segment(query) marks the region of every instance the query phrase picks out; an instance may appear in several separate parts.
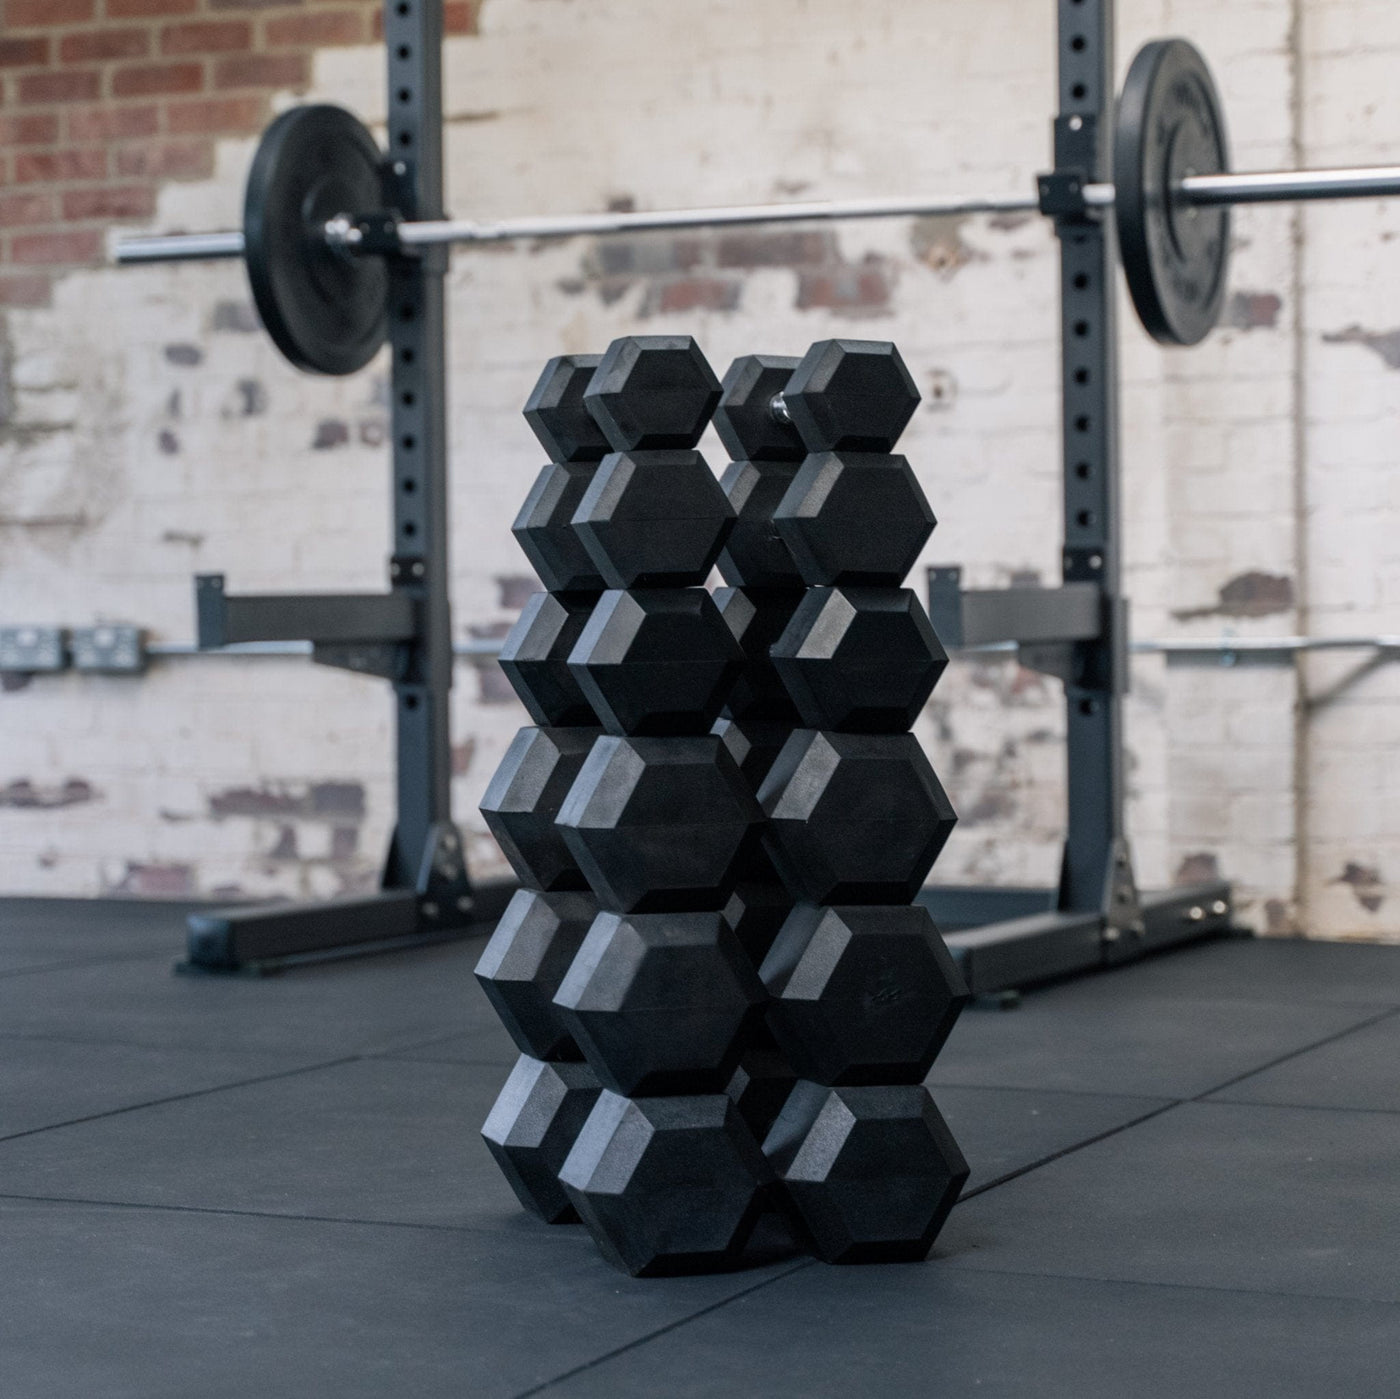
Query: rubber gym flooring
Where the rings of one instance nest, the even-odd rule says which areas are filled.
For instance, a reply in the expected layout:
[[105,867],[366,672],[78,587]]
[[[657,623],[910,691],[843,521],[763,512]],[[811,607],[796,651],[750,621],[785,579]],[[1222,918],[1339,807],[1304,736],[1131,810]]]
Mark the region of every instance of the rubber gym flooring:
[[128,902],[0,900],[0,1393],[8,1399],[209,1399],[237,1395],[491,1399],[495,1396],[901,1395],[1058,1396],[1356,1396],[1400,1393],[1400,949],[1269,940],[1217,942],[1027,995],[1020,1010],[967,1012],[929,1081],[974,1170],[928,1264],[838,1269],[792,1257],[723,1276],[633,1282],[600,1261],[580,1226],[548,1228],[523,1216],[476,1134],[514,1054],[470,976],[480,940],[251,980],[173,977],[184,909]]

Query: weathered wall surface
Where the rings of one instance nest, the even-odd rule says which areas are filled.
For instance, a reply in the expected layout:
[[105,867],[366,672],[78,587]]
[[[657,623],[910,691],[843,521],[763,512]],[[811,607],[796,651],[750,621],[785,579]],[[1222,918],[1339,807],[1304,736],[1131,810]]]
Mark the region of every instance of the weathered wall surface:
[[[833,333],[897,340],[925,395],[904,444],[942,521],[925,561],[962,563],[973,586],[1056,577],[1059,531],[1055,241],[1040,220],[978,218],[558,243],[458,253],[450,278],[454,597],[458,636],[500,634],[532,586],[507,529],[540,458],[518,411],[544,358],[638,332],[693,332],[717,367],[751,350],[794,353]],[[1045,163],[1053,92],[1053,4],[1039,0],[781,0],[487,0],[447,45],[450,205],[478,216],[899,192],[1020,190]],[[133,621],[172,641],[191,635],[190,573],[223,570],[236,590],[380,587],[388,528],[382,367],[335,383],[296,375],[258,334],[236,266],[121,270],[73,266],[7,311],[0,446],[0,623]],[[1394,468],[1400,293],[1387,274],[1398,218],[1393,205],[1239,212],[1229,324],[1197,351],[1160,352],[1124,313],[1124,433],[1129,582],[1139,636],[1390,632],[1400,591],[1400,489]],[[159,666],[139,681],[45,678],[0,696],[0,889],[48,891],[323,893],[372,881],[391,815],[389,702],[381,686],[291,661],[196,660]],[[1132,833],[1144,883],[1222,872],[1240,880],[1252,921],[1273,933],[1400,937],[1390,883],[1400,866],[1400,811],[1390,797],[1400,719],[1395,669],[1336,657],[1302,666],[1172,666],[1138,657],[1131,705]],[[1121,56],[1155,33],[1188,33],[1207,52],[1226,95],[1239,166],[1381,160],[1400,146],[1400,102],[1386,76],[1400,38],[1400,12],[1341,0],[1256,0],[1228,5],[1141,0],[1122,5]],[[1058,687],[1010,664],[981,661],[952,668],[921,729],[963,819],[939,869],[943,879],[1050,881],[1056,868],[1063,788]],[[497,858],[473,808],[523,713],[492,667],[460,666],[455,711],[454,797],[480,869]],[[209,169],[153,183],[156,228],[227,226],[254,146],[250,127],[211,142]],[[370,43],[318,50],[304,77],[271,101],[336,100],[379,120],[382,53]]]

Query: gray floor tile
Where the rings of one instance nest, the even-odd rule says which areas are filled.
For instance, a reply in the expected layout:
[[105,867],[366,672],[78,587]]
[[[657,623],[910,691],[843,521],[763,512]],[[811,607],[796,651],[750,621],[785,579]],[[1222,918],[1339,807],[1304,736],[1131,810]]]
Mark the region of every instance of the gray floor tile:
[[1126,1281],[1400,1302],[1400,1183],[1400,1115],[1216,1103],[1185,1104],[971,1199],[955,1210],[938,1244],[953,1266]]
[[1378,1396],[1391,1393],[1400,1364],[1400,1335],[1395,1308],[1382,1304],[991,1274],[948,1268],[934,1263],[874,1268],[807,1267],[544,1390],[559,1399],[695,1399],[722,1394],[787,1399],[895,1395],[1013,1399],[1319,1399],[1327,1395]]
[[464,1012],[459,1023],[465,1027],[461,1032],[389,1050],[388,1057],[436,1062],[486,1065],[510,1067],[520,1053],[472,976],[463,999]]
[[933,1097],[972,1168],[966,1191],[972,1191],[1101,1135],[1125,1126],[1166,1105],[1170,1100],[1060,1093],[1042,1091],[932,1086]]
[[[479,1228],[516,1228],[527,1222],[477,1135],[507,1071],[502,1067],[394,1059],[360,1060],[168,1103],[0,1144],[0,1176],[7,1194]],[[1135,1120],[1161,1105],[1159,1100],[993,1089],[938,1089],[935,1097],[972,1167],[971,1190]],[[153,1051],[115,1050],[115,1069]],[[62,1046],[71,1057],[94,1047]]]
[[996,1086],[1182,1098],[1197,1096],[1294,1051],[1363,1022],[1377,1012],[1352,1005],[1294,1004],[1221,999],[1195,1000],[1130,993],[1127,982],[1117,998],[1085,997],[1077,984],[1030,994],[1017,1011],[972,1009],[962,1015],[930,1075],[929,1084]]
[[268,978],[175,976],[166,957],[98,963],[0,978],[0,1030],[7,1034],[59,1037],[90,1042],[232,1050],[314,1052],[326,1057],[382,1049],[451,1034],[468,1025],[467,1008],[475,994],[470,974],[480,950],[480,939],[374,957],[301,968]]
[[1205,942],[1174,950],[1139,963],[1069,983],[1077,997],[1116,999],[1123,995],[1178,996],[1193,999],[1257,999],[1291,1003],[1400,1005],[1400,945],[1322,942],[1295,938],[1230,939]]
[[[516,1054],[470,976],[482,941],[309,969],[262,981],[173,978],[168,965],[183,942],[183,908],[0,900],[0,1013],[0,1128],[31,1133],[0,1142],[0,1395],[31,1399],[88,1394],[145,1399],[239,1396],[516,1396],[560,1376],[558,1394],[915,1394],[1271,1396],[1390,1393],[1400,1362],[1397,1058],[1400,1017],[1361,1029],[1380,1007],[1400,1006],[1400,949],[1261,942],[1216,943],[1029,995],[1020,1013],[969,1012],[936,1066],[930,1086],[974,1167],[973,1186],[1003,1180],[955,1209],[930,1266],[841,1270],[806,1264],[708,1279],[632,1282],[604,1265],[579,1226],[551,1230],[524,1216],[479,1140],[478,1127]],[[249,1068],[279,1076],[230,1087]],[[1218,1088],[1218,1099],[1172,1106]]]
[[505,1076],[505,1070],[377,1059],[361,1060],[125,1113],[0,1143],[0,1194],[452,1227],[533,1230],[478,1136],[479,1128]]
[[85,1044],[62,1040],[0,1037],[0,1138],[173,1097],[264,1077],[316,1062],[315,1056],[278,1055],[190,1049],[152,1049],[138,1046]]
[[6,1264],[0,1271],[0,1386],[8,1399],[248,1399],[304,1399],[310,1395],[343,1399],[503,1399],[753,1287],[771,1272],[634,1283],[603,1264],[580,1230],[513,1236],[507,1248],[492,1234],[0,1200]]
[[20,898],[0,898],[0,974],[91,960],[158,954],[174,959],[184,950],[186,913],[203,905],[187,902]]
[[1400,1112],[1400,1014],[1393,1014],[1379,1022],[1358,1029],[1278,1065],[1244,1079],[1213,1096],[1212,1100]]

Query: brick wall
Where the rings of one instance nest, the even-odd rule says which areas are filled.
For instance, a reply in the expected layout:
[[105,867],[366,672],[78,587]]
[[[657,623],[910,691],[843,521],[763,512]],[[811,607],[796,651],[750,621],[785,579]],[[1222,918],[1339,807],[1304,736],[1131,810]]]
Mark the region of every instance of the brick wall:
[[[456,254],[448,281],[454,635],[501,635],[532,585],[508,528],[540,458],[519,411],[543,359],[634,333],[695,333],[718,370],[739,352],[796,353],[828,334],[896,339],[925,395],[905,446],[941,521],[923,563],[963,563],[970,587],[1055,579],[1060,531],[1056,243],[1041,219],[963,218],[498,247]],[[1054,0],[812,0],[486,0],[479,13],[458,11],[445,59],[447,205],[471,217],[951,190],[1022,191],[1047,160]],[[162,641],[190,639],[192,572],[226,572],[235,591],[380,589],[390,535],[382,362],[342,381],[296,374],[259,334],[241,268],[223,263],[174,267],[0,266],[0,278],[41,278],[0,316],[0,624],[137,622]],[[1399,592],[1400,200],[1372,204],[1239,210],[1227,318],[1201,348],[1168,353],[1122,321],[1126,568],[1137,636],[1393,633]],[[0,694],[0,890],[322,895],[372,882],[392,813],[391,710],[383,685],[295,662],[206,658],[154,666],[141,681],[64,674]],[[1400,938],[1400,667],[1337,654],[1299,666],[1174,666],[1136,657],[1129,706],[1129,828],[1145,886],[1221,873],[1238,881],[1247,919],[1268,933]],[[180,105],[251,96],[260,115],[209,140],[195,174],[154,177],[155,210],[134,220],[160,230],[229,227],[263,118],[298,99],[340,102],[382,126],[384,52],[370,40],[373,4],[192,5],[188,14],[69,18],[65,0],[30,8],[53,26],[21,28],[10,0],[2,37],[46,43],[9,52],[2,122],[57,146],[7,145],[3,197],[59,194],[125,184],[118,162],[177,139],[168,122]],[[1394,160],[1400,141],[1400,103],[1388,78],[1400,49],[1400,7],[1371,0],[1120,0],[1120,59],[1153,34],[1192,35],[1217,71],[1239,168]],[[919,729],[962,817],[938,869],[947,880],[1053,882],[1062,831],[1063,706],[1058,686],[1001,659],[954,664]],[[492,666],[460,666],[453,704],[453,800],[479,870],[498,858],[474,806],[524,713]],[[25,76],[48,76],[66,34],[126,28],[145,34],[144,56],[74,63],[98,74],[102,99],[15,106]],[[178,24],[247,24],[255,56],[304,57],[285,85],[219,90],[229,54],[162,55],[163,35]],[[16,155],[66,152],[71,120],[155,106],[156,135],[78,142],[104,159],[101,176],[16,186]],[[111,97],[121,68],[197,63],[201,93]],[[359,18],[365,43],[271,46],[330,13]],[[108,221],[76,218],[47,232],[101,230]]]
[[[3,0],[0,4],[0,306],[46,305],[56,273],[101,259],[107,227],[123,221],[147,221],[155,213],[157,190],[171,179],[208,179],[213,173],[217,139],[256,132],[267,122],[272,93],[305,93],[315,51],[331,46],[363,44],[381,31],[382,7],[378,0],[307,0],[270,4],[265,0]],[[476,0],[448,0],[444,16],[450,33],[473,32]]]

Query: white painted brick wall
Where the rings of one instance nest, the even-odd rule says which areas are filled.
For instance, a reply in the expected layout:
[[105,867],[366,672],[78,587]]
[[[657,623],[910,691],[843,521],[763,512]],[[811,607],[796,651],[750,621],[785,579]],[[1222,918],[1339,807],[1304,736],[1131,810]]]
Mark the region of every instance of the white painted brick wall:
[[[477,216],[597,209],[624,197],[643,207],[934,190],[1023,190],[1047,160],[1054,5],[1042,0],[773,0],[485,0],[480,34],[446,50],[450,205]],[[226,571],[235,590],[379,588],[388,538],[382,364],[341,382],[290,371],[261,335],[224,328],[247,302],[239,268],[188,267],[73,274],[47,310],[9,314],[11,425],[0,444],[0,622],[138,621],[164,640],[191,635],[191,572]],[[719,371],[739,352],[795,352],[832,333],[896,339],[927,396],[904,444],[941,519],[926,561],[961,562],[973,587],[1056,574],[1060,530],[1055,242],[1039,219],[849,226],[834,235],[845,264],[871,262],[893,285],[889,303],[863,312],[798,308],[799,272],[788,266],[705,274],[737,281],[737,310],[653,314],[657,277],[619,277],[604,297],[590,240],[458,254],[450,277],[453,585],[458,636],[511,621],[500,581],[528,571],[507,530],[540,458],[518,411],[544,358],[638,332],[694,332]],[[1400,333],[1400,279],[1392,275],[1400,216],[1395,204],[1238,211],[1233,286],[1256,310],[1190,353],[1161,351],[1123,316],[1126,567],[1138,634],[1203,636],[1400,631],[1400,474],[1394,470]],[[390,712],[382,685],[291,662],[204,660],[158,666],[139,682],[63,676],[0,696],[0,787],[28,780],[42,801],[91,788],[71,805],[0,806],[0,888],[59,892],[151,887],[311,895],[372,880],[391,819]],[[1390,886],[1400,868],[1400,697],[1395,669],[1331,656],[1303,667],[1307,706],[1290,667],[1173,666],[1139,657],[1129,706],[1130,812],[1141,881],[1155,885],[1215,867],[1238,880],[1252,921],[1274,932],[1400,937]],[[1218,73],[1239,166],[1389,160],[1400,147],[1400,7],[1352,0],[1138,0],[1120,5],[1120,59],[1159,32],[1193,36]],[[1000,661],[953,667],[919,729],[964,817],[939,868],[947,879],[1053,881],[1061,832],[1063,719],[1059,687]],[[481,870],[497,860],[474,807],[524,712],[514,703],[482,703],[480,673],[462,665],[454,705],[455,803]],[[234,217],[252,142],[229,141],[212,180],[165,190],[159,227],[223,227]],[[310,95],[383,119],[378,49],[325,52]],[[1271,611],[1240,616],[1237,579],[1286,579]],[[350,807],[312,811],[325,783]]]

